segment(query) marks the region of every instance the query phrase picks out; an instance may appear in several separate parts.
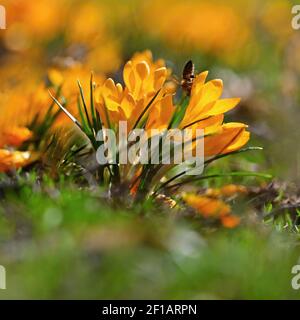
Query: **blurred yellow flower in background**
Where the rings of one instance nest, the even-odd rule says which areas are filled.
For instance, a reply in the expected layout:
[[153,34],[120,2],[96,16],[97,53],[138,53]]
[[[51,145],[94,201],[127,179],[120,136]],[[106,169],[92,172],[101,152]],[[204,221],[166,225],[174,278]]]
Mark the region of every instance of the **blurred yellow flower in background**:
[[35,41],[42,41],[46,38],[48,39],[54,36],[58,33],[64,22],[64,17],[67,12],[67,1],[63,0],[55,0],[51,1],[45,0],[36,1],[16,0],[5,0],[1,2],[6,8],[7,12],[8,26],[7,32],[3,34],[4,38],[4,42],[8,49],[15,51],[22,51],[30,48]]
[[[33,61],[49,65],[58,56],[68,56],[91,67],[96,71],[110,72],[117,70],[121,63],[119,42],[108,27],[109,23],[108,6],[89,0],[84,2],[80,1],[64,0],[55,0],[51,1],[47,0],[36,1],[18,0],[4,0],[4,5],[8,13],[7,31],[0,34],[0,38],[4,47],[9,51],[19,54],[23,56],[29,52]],[[30,57],[26,56],[29,61]]]
[[233,5],[228,3],[225,5],[217,1],[186,1],[184,2],[176,0],[174,1],[152,1],[144,5],[142,22],[148,32],[156,36],[162,37],[170,44],[183,50],[191,48],[198,49],[205,52],[210,52],[217,55],[221,55],[225,52],[231,51],[233,46],[236,50],[243,46],[249,37],[250,32],[250,28],[241,16],[241,14]]
[[195,209],[205,217],[207,218],[210,217],[215,217],[227,215],[231,212],[230,206],[229,206],[221,201],[202,196],[194,194],[187,194],[182,196],[185,202]]
[[22,145],[22,143],[28,140],[32,137],[32,133],[28,128],[24,127],[11,127],[3,128],[3,126],[0,130],[0,148],[4,147],[5,146],[9,146],[18,147]]
[[220,220],[224,227],[229,228],[233,228],[240,224],[240,218],[231,214],[231,207],[223,201],[221,200],[195,194],[184,194],[182,197],[185,202],[197,212],[205,218],[210,218]]
[[289,41],[290,37],[293,33],[293,30],[291,26],[291,18],[292,20],[291,9],[292,7],[290,1],[286,0],[273,0],[270,2],[266,2],[263,7],[261,18],[261,22],[266,31],[277,40],[277,45],[282,45]]
[[28,126],[33,120],[37,115],[39,119],[43,118],[52,102],[46,87],[42,84],[33,89],[33,88],[25,90],[21,87],[14,88],[5,93],[5,102],[2,102],[0,111],[1,115],[0,118],[0,122],[2,127],[13,126]]
[[34,160],[31,152],[27,151],[20,151],[14,150],[11,148],[17,148],[21,146],[25,141],[29,140],[32,136],[32,132],[24,127],[0,127],[0,172],[5,172],[10,170],[17,169],[23,167],[27,165]]
[[232,184],[227,184],[229,185],[225,185],[220,188],[208,188],[205,193],[205,195],[212,197],[216,197],[216,198],[221,196],[226,197],[230,197],[234,196],[238,194],[247,194],[247,189],[245,186]]
[[0,172],[5,172],[10,170],[17,169],[23,167],[27,165],[31,162],[31,156],[30,152],[11,151],[9,150],[4,149],[0,149]]

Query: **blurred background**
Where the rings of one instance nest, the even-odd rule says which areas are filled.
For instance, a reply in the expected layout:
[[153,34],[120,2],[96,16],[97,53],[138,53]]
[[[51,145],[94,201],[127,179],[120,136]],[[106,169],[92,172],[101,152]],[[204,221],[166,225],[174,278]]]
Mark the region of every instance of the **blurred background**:
[[[248,169],[271,173],[276,179],[297,185],[300,181],[300,32],[291,27],[292,14],[291,10],[296,1],[284,0],[213,0],[209,1],[193,0],[97,0],[1,0],[6,10],[7,30],[0,30],[0,111],[12,96],[15,104],[21,102],[28,92],[34,92],[42,81],[46,81],[48,70],[53,67],[67,69],[79,65],[75,80],[83,74],[88,77],[93,69],[102,78],[109,76],[121,81],[123,64],[136,52],[150,49],[156,59],[163,58],[179,79],[185,62],[190,59],[194,61],[197,71],[210,70],[209,79],[220,78],[224,81],[224,96],[242,98],[240,106],[227,115],[229,119],[247,123],[252,134],[250,145],[264,147],[265,151],[247,158]],[[176,227],[170,221],[160,220],[150,221],[136,234],[132,231],[140,226],[138,218],[116,212],[113,219],[109,220],[106,215],[95,218],[95,211],[109,212],[108,208],[101,208],[91,195],[87,195],[83,203],[83,195],[74,191],[75,198],[71,200],[67,193],[58,199],[52,192],[54,204],[26,190],[20,196],[19,205],[11,204],[13,213],[22,215],[20,231],[16,236],[18,246],[11,242],[1,251],[12,271],[6,297],[108,297],[130,298],[140,296],[146,298],[162,297],[177,298],[235,298],[294,297],[294,293],[290,292],[288,280],[290,261],[296,261],[296,253],[283,251],[284,240],[269,235],[263,227],[258,236],[240,230],[234,240],[227,234],[216,238],[211,250],[207,250],[207,244],[197,232],[197,226],[188,222]],[[15,232],[2,220],[3,241]],[[23,242],[34,229],[35,242]],[[49,236],[43,246],[40,240],[53,231],[57,237]],[[75,252],[75,248],[82,245],[87,249],[83,253]],[[106,225],[105,229],[93,230],[93,224]],[[104,272],[108,278],[98,280],[99,272]],[[79,209],[86,214],[85,218],[73,212]],[[278,245],[279,249],[274,253],[270,248]],[[30,215],[36,219],[27,224]],[[253,255],[259,260],[257,269]],[[274,289],[274,278],[279,286]],[[224,293],[224,281],[228,289]],[[273,267],[273,274],[267,273]],[[236,268],[232,278],[232,268]],[[201,290],[196,286],[202,284]]]

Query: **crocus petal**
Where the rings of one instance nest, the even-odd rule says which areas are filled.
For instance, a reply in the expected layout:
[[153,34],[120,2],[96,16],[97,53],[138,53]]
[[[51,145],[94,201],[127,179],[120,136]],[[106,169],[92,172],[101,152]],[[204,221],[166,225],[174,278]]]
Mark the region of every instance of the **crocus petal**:
[[202,88],[201,105],[204,106],[211,102],[216,101],[221,96],[223,89],[223,81],[220,79],[217,79],[207,82]]
[[197,94],[204,84],[208,74],[208,71],[204,71],[195,77],[192,88],[191,94],[192,96],[196,94]]
[[147,122],[146,128],[147,130],[154,129],[160,130],[165,129],[167,128],[171,120],[171,118],[175,109],[173,103],[173,96],[171,95],[166,95],[160,100],[153,105],[153,106],[150,110]]
[[131,91],[135,90],[134,89],[135,83],[134,74],[132,68],[132,63],[133,62],[129,61],[125,64],[123,72],[123,76],[124,82],[127,88]]
[[211,108],[207,112],[208,115],[216,115],[220,114],[225,113],[230,110],[234,108],[240,102],[240,98],[229,98],[227,99],[220,99],[215,102]]
[[124,97],[121,104],[121,107],[125,114],[128,119],[131,115],[134,108],[135,102],[134,98],[133,97],[130,93],[127,93]]
[[184,126],[191,122],[204,118],[208,115],[208,112],[219,98],[221,96],[223,88],[223,82],[219,78],[214,80],[210,81],[203,85],[199,84],[200,89],[194,89],[191,96],[189,104],[187,108],[185,116],[182,122]]
[[161,67],[161,68],[156,69],[154,73],[154,90],[157,91],[162,87],[166,79],[167,75],[167,69],[165,67]]
[[192,131],[192,137],[194,138],[198,135],[196,130],[199,129],[200,129],[204,130],[204,134],[207,135],[211,134],[216,133],[221,130],[221,126],[223,122],[224,116],[225,115],[219,115],[215,116],[212,116],[202,120],[192,125],[185,128],[186,129],[191,129]]
[[229,123],[222,126],[222,131],[212,136],[206,137],[204,141],[204,150],[205,156],[211,156],[221,154],[223,154],[237,150],[243,146],[248,142],[250,135],[246,130],[247,126],[241,123]]
[[148,78],[150,74],[150,68],[146,61],[140,61],[136,66],[137,73],[140,78],[142,81]]

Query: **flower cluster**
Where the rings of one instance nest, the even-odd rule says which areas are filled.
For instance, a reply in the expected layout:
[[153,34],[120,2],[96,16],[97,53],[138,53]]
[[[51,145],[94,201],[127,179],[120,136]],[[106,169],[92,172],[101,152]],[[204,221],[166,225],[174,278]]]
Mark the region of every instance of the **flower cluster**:
[[[167,68],[163,60],[153,60],[151,51],[136,53],[123,67],[123,83],[117,83],[111,78],[105,79],[103,75],[95,74],[91,76],[81,64],[73,63],[66,68],[54,67],[48,70],[47,84],[42,84],[33,92],[22,92],[17,85],[8,97],[2,109],[3,114],[1,127],[0,152],[0,171],[5,172],[25,166],[34,161],[44,161],[41,156],[54,143],[54,138],[68,139],[72,136],[73,146],[65,141],[61,149],[65,150],[55,166],[59,170],[61,163],[76,162],[80,158],[79,164],[85,171],[89,171],[99,184],[106,185],[112,198],[125,199],[130,202],[141,201],[150,197],[159,198],[161,194],[168,193],[179,184],[185,184],[191,181],[186,174],[189,167],[180,173],[180,165],[159,163],[146,165],[141,163],[96,165],[93,169],[84,165],[96,162],[94,158],[98,147],[103,143],[96,138],[100,129],[107,128],[114,130],[118,136],[118,124],[122,121],[127,123],[128,136],[132,129],[141,128],[149,132],[154,129],[162,136],[167,129],[191,129],[192,134],[190,146],[195,152],[198,128],[203,131],[204,153],[205,166],[221,157],[237,152],[248,142],[250,135],[245,124],[233,122],[224,123],[224,114],[235,107],[239,102],[239,98],[222,98],[223,82],[219,79],[207,80],[208,72],[204,71],[195,76],[189,95],[172,83],[171,70]],[[202,212],[206,216],[214,215],[216,210],[224,225],[229,227],[239,223],[230,214],[230,209],[221,199],[195,195],[185,195],[181,198],[189,205]],[[72,120],[81,130],[72,130]],[[62,131],[69,131],[71,134],[63,135]],[[81,139],[73,139],[80,133]],[[164,145],[164,141],[161,137],[160,144]],[[25,115],[19,118],[17,114]]]
[[[104,121],[105,126],[109,126],[105,121],[107,113],[112,125],[116,125],[119,121],[127,121],[131,130],[151,100],[156,97],[145,115],[148,119],[145,123],[145,128],[150,129],[164,129],[168,128],[174,114],[177,110],[174,104],[174,94],[166,85],[168,71],[162,60],[153,62],[151,52],[147,51],[135,56],[125,64],[123,72],[124,87],[119,83],[116,84],[111,78],[107,79],[96,91],[96,107]],[[239,98],[220,99],[223,89],[223,82],[219,79],[211,80],[206,82],[208,72],[203,72],[195,77],[190,98],[183,118],[178,127],[183,128],[189,127],[196,132],[196,129],[203,129],[205,134],[205,156],[210,157],[216,155],[232,152],[239,149],[247,143],[250,135],[246,130],[247,126],[242,123],[224,123],[224,113],[234,108],[239,102]]]
[[[76,119],[73,114],[71,118],[83,132],[95,152],[102,142],[97,142],[97,131],[103,127],[115,130],[118,135],[118,123],[124,120],[127,124],[128,134],[132,129],[141,128],[148,130],[155,129],[162,133],[168,128],[190,129],[193,133],[191,147],[195,149],[195,144],[197,129],[203,129],[205,163],[209,163],[221,156],[233,153],[239,150],[248,142],[250,135],[245,124],[241,123],[224,123],[224,113],[234,108],[239,102],[239,98],[232,98],[222,99],[223,82],[218,79],[207,81],[208,71],[197,74],[193,82],[190,97],[182,93],[182,99],[178,101],[175,97],[176,92],[173,87],[169,85],[170,73],[163,60],[154,61],[150,50],[134,55],[132,59],[125,64],[123,71],[123,78],[124,84],[116,83],[113,79],[109,78],[99,83],[91,82],[91,102],[90,109],[87,108],[86,97],[81,87],[81,99],[80,118]],[[107,181],[106,175],[108,174],[109,187],[113,196],[120,191],[120,186],[128,186],[121,191],[127,195],[126,191],[130,191],[131,198],[139,201],[152,196],[156,197],[166,188],[172,187],[174,182],[188,182],[184,171],[179,174],[176,164],[159,165],[127,164],[116,163],[104,167],[97,171],[97,175],[100,180]],[[228,212],[222,215],[222,221],[227,221],[227,225],[233,224]],[[68,114],[70,109],[65,109],[56,98],[56,103]],[[217,207],[218,200],[212,201]]]

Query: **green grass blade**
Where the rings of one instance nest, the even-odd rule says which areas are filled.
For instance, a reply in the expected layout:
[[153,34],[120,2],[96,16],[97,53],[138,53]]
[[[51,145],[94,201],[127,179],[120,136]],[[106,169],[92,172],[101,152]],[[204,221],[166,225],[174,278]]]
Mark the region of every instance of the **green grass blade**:
[[91,131],[93,131],[93,127],[91,122],[89,116],[86,103],[85,101],[83,89],[79,80],[77,81],[80,92],[80,95],[84,109],[85,114],[87,123],[90,128]]
[[175,187],[179,187],[185,184],[192,182],[199,181],[207,179],[215,178],[232,177],[257,177],[267,179],[271,179],[273,175],[267,174],[251,172],[241,171],[239,172],[223,173],[204,176],[196,176],[193,178],[187,179],[176,184],[169,186],[166,187],[166,189],[174,188]]
[[49,92],[49,93],[51,97],[54,101],[60,108],[74,123],[83,131],[84,131],[82,126],[79,122],[66,108],[62,106],[58,100],[52,95],[50,91]]

